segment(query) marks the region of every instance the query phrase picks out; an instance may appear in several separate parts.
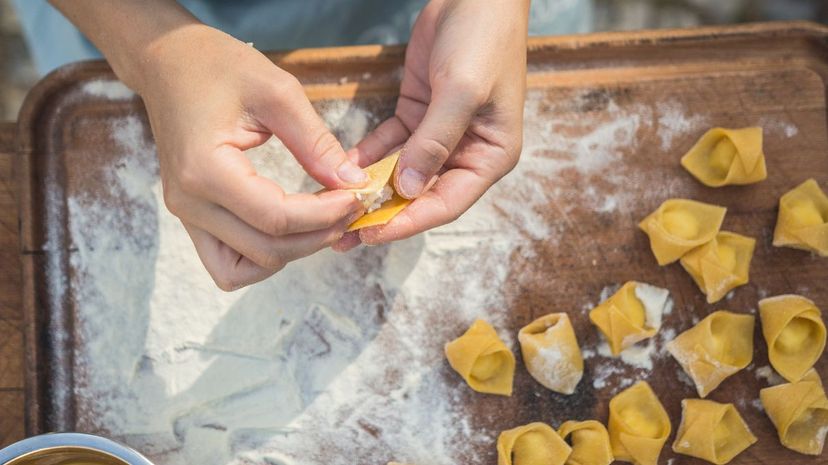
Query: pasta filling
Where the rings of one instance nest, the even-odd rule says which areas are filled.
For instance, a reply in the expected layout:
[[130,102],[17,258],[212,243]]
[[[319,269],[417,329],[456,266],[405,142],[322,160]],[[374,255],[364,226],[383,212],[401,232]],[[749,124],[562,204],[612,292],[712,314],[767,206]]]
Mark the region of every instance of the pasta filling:
[[683,239],[691,239],[699,236],[700,226],[697,219],[691,212],[683,210],[668,210],[663,213],[662,223],[667,232]]
[[735,157],[737,152],[737,148],[730,139],[726,137],[722,137],[712,150],[709,157],[709,167],[717,174],[722,177],[725,177],[728,173]]

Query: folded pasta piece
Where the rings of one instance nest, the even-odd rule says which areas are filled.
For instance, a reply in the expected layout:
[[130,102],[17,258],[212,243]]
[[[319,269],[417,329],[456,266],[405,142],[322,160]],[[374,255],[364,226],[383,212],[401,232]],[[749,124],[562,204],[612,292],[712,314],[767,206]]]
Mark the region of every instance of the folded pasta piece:
[[577,339],[568,315],[564,313],[552,313],[539,318],[524,327],[519,331],[518,336],[525,365],[531,376],[541,384],[551,390],[565,394],[573,393],[583,374],[583,361]]
[[461,375],[471,388],[479,392],[510,396],[512,392],[513,380],[515,368],[515,359],[511,351],[500,339],[492,326],[482,320],[477,320],[472,325],[463,335],[445,346],[445,354],[452,368]]
[[630,462],[636,465],[656,465],[661,451],[671,431],[671,426],[669,418],[663,406],[646,381],[640,381],[610,399],[608,428],[612,450],[616,460]]
[[713,239],[719,231],[726,212],[726,208],[695,201],[683,199],[669,199],[664,202],[652,213],[639,223],[639,227],[649,236],[651,249],[659,265],[664,265],[674,262],[691,250]]
[[706,296],[708,303],[714,303],[722,299],[733,288],[749,283],[749,269],[755,246],[756,239],[730,232],[720,231],[711,241],[690,251],[681,258],[680,262]]
[[572,450],[568,444],[562,439],[554,429],[544,423],[536,422],[505,431],[500,434],[497,441],[498,465],[564,465]]
[[820,188],[815,179],[809,179],[781,197],[779,203],[779,211],[774,234],[773,245],[779,247],[790,247],[810,251],[828,258],[828,196]]
[[400,155],[398,151],[363,169],[369,177],[369,183],[364,187],[351,190],[364,205],[366,213],[349,225],[348,232],[372,226],[386,224],[412,201],[404,198],[395,192],[391,179]]
[[728,129],[716,127],[707,131],[681,159],[681,165],[698,180],[705,185],[712,187],[718,187],[726,185],[742,185],[756,183],[767,178],[765,159],[762,149],[762,142],[763,136],[761,127],[750,127],[739,129]]
[[661,325],[662,314],[670,303],[669,298],[669,291],[644,283],[631,281],[626,283],[612,296],[589,312],[589,318],[598,328],[608,341],[612,354],[617,356],[625,349],[640,341],[654,336]]
[[728,377],[749,365],[752,360],[753,350],[753,336],[755,317],[747,314],[739,314],[721,310],[712,313],[693,327],[678,336],[667,344],[666,348],[679,363],[695,384],[699,396],[703,398],[717,387]]
[[571,444],[572,451],[565,465],[609,465],[614,459],[607,430],[602,423],[593,420],[585,421],[567,421],[560,426],[558,432],[560,436]]
[[781,295],[760,300],[759,305],[763,334],[767,344],[769,361],[776,371],[790,382],[798,381],[813,366],[822,354],[826,344],[826,328],[821,316],[821,312],[811,300],[797,295]]
[[728,463],[735,457],[757,441],[748,426],[734,406],[730,403],[724,404],[708,400],[694,399],[684,399],[682,403],[682,419],[674,442],[672,446],[674,452],[702,459],[717,465],[723,465]]
[[803,454],[814,455],[820,455],[823,449],[826,433],[828,433],[828,401],[819,375],[813,369],[804,375],[800,381],[773,386],[760,390],[760,399],[764,409],[776,428],[780,442],[786,447]]

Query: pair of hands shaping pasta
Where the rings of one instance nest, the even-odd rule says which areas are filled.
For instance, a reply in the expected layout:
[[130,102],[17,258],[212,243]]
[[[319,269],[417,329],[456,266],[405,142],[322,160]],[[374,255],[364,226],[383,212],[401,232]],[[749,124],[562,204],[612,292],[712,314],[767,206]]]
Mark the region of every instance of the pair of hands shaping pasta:
[[[432,0],[422,11],[412,31],[395,115],[378,126],[355,147],[346,152],[313,109],[297,79],[242,42],[202,24],[174,2],[163,0],[52,0],[101,50],[119,77],[143,98],[156,142],[166,205],[184,224],[206,269],[221,289],[232,290],[266,278],[290,262],[330,246],[343,252],[359,244],[385,244],[455,220],[516,164],[521,149],[529,0],[498,0]],[[401,145],[405,147],[393,179],[396,190],[405,197],[417,199],[387,225],[345,234],[346,226],[363,212],[363,207],[346,188],[358,187],[367,181],[361,169]],[[309,174],[329,190],[318,194],[286,194],[276,183],[258,175],[242,151],[264,143],[272,134],[279,138]]]

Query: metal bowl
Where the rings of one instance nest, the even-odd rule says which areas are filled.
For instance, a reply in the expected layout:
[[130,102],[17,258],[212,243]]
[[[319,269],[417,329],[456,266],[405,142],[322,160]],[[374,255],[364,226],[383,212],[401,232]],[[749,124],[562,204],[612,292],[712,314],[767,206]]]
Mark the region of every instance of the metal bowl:
[[54,433],[31,437],[18,442],[0,450],[0,465],[153,465],[150,461],[134,450],[128,447],[102,437],[87,434],[75,433]]

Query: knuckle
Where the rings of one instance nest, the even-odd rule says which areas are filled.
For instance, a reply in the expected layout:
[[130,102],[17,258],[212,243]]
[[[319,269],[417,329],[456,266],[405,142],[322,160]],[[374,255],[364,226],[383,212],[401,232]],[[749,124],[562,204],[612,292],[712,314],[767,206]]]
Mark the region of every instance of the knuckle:
[[264,219],[264,228],[266,232],[274,236],[278,236],[286,233],[288,229],[288,219],[285,213],[280,209],[275,209]]
[[286,72],[279,74],[276,79],[273,80],[271,86],[271,90],[276,99],[282,101],[288,100],[299,92],[304,93],[304,88],[298,79],[294,76]]
[[177,178],[177,182],[183,192],[193,193],[200,192],[204,182],[203,177],[199,174],[197,169],[190,162],[183,164],[176,177]]
[[321,162],[330,162],[331,165],[337,164],[337,157],[342,151],[341,147],[337,139],[330,131],[324,130],[320,130],[320,134],[315,139],[312,148],[312,156]]
[[272,271],[278,271],[285,267],[287,263],[283,254],[280,247],[273,247],[265,253],[262,258],[260,264],[262,267]]
[[417,142],[416,146],[420,149],[417,154],[420,162],[429,166],[436,170],[438,168],[447,160],[451,153],[451,149],[443,142],[428,136],[421,136]]
[[442,82],[446,93],[450,94],[460,101],[465,102],[469,105],[477,108],[481,107],[488,101],[491,87],[480,74],[470,69],[458,68],[451,68],[441,72],[437,82]]
[[162,188],[164,203],[169,212],[175,216],[180,218],[185,209],[184,204],[185,202],[183,193],[178,189],[168,184]]
[[227,292],[231,292],[236,290],[242,286],[238,279],[236,279],[228,273],[218,272],[212,275],[214,281],[217,287],[223,291]]

